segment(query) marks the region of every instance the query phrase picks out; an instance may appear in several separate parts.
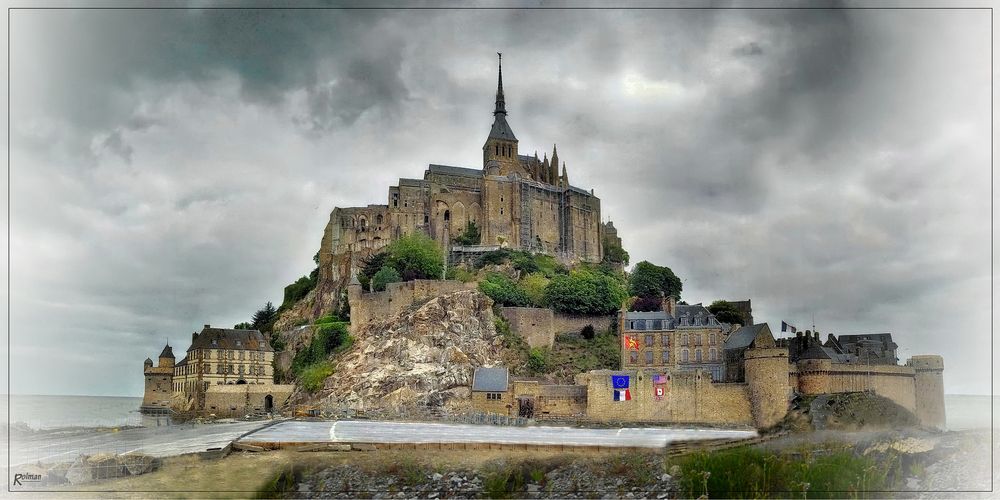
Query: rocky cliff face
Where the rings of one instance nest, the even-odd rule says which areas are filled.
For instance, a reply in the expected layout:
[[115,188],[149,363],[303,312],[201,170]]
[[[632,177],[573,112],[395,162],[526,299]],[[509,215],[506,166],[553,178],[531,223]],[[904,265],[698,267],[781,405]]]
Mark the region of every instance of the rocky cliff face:
[[421,305],[405,310],[393,317],[374,321],[351,334],[355,339],[352,347],[334,360],[335,372],[327,380],[319,397],[322,403],[336,406],[368,409],[413,405],[441,406],[454,399],[462,400],[470,394],[474,367],[499,365],[504,352],[502,342],[495,329],[492,311],[492,300],[476,290],[464,290],[432,298]]

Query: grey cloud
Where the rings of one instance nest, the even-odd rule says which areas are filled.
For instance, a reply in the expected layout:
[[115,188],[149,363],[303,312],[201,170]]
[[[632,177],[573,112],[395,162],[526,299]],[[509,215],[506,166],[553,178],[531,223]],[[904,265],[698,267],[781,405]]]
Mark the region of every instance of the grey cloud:
[[[983,383],[964,383],[990,362],[978,346],[988,332],[989,229],[989,78],[988,23],[972,12],[796,10],[616,11],[404,11],[18,11],[12,17],[11,102],[12,336],[15,352],[30,356],[49,350],[75,373],[90,373],[75,351],[96,343],[107,347],[100,357],[125,360],[74,384],[135,395],[142,384],[134,365],[159,350],[165,337],[182,348],[199,325],[241,322],[266,300],[279,301],[282,287],[308,271],[331,207],[384,202],[386,186],[398,177],[418,177],[430,162],[476,167],[491,118],[497,51],[503,52],[509,117],[525,152],[549,153],[555,141],[574,185],[597,190],[605,217],[613,218],[633,259],[669,265],[685,280],[685,299],[752,298],[760,321],[816,321],[824,332],[892,331],[912,353],[940,351],[956,359],[945,378],[950,391],[983,391]],[[14,358],[25,391],[66,392],[65,378],[32,377],[34,366]],[[934,337],[939,331],[962,331],[946,346]],[[929,311],[968,309],[957,321]]]

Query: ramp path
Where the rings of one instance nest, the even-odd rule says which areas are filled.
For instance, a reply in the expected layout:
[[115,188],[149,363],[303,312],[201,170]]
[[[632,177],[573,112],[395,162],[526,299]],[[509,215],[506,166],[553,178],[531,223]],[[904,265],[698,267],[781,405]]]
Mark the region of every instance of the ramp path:
[[698,428],[625,428],[603,429],[541,426],[525,427],[510,427],[486,425],[374,421],[286,421],[248,434],[237,440],[236,444],[273,448],[308,445],[335,444],[354,444],[391,445],[385,448],[408,447],[398,445],[413,445],[419,447],[433,445],[486,445],[509,447],[540,447],[647,448],[662,448],[672,443],[681,442],[749,439],[758,436],[757,431]]

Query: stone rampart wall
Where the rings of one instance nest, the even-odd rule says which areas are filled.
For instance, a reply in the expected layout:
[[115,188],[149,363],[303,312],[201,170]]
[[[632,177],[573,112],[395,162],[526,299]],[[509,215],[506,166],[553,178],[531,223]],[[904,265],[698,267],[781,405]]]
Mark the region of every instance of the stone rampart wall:
[[376,318],[388,318],[394,316],[408,307],[418,302],[442,295],[462,290],[475,289],[478,285],[474,282],[466,283],[455,280],[414,280],[409,282],[389,283],[385,291],[369,293],[360,293],[360,286],[350,287],[356,290],[349,290],[349,297],[351,312],[351,329],[360,328]]
[[[594,421],[613,422],[642,421],[647,422],[698,423],[733,425],[753,425],[753,421],[747,383],[712,383],[710,373],[700,371],[671,373],[668,382],[664,386],[664,396],[657,401],[654,393],[653,374],[639,370],[617,371],[599,370],[589,372],[578,377],[578,381],[586,382],[588,391],[587,398],[587,417]],[[631,401],[614,401],[611,374],[630,375]]]

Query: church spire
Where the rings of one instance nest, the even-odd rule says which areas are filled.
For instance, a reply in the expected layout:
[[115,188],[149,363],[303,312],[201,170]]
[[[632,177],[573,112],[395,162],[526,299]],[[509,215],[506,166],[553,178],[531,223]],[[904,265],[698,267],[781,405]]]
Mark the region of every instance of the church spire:
[[502,84],[502,54],[498,51],[498,85],[494,115],[501,114],[506,115],[505,102]]

